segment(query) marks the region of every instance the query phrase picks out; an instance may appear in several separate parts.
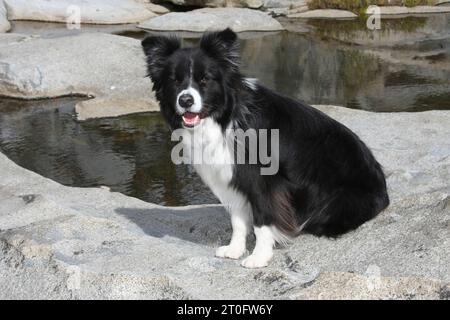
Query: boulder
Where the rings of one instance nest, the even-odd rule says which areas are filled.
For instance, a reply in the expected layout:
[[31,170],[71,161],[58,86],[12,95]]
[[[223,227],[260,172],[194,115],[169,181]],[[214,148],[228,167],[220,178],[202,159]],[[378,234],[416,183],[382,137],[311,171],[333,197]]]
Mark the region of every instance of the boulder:
[[319,238],[301,234],[289,247],[275,250],[275,258],[267,268],[252,270],[241,268],[238,261],[214,258],[215,248],[229,241],[231,228],[228,215],[220,205],[202,205],[172,208],[162,207],[101,188],[81,188],[67,187],[21,168],[0,153],[0,299],[184,299],[448,299],[450,295],[450,166],[450,111],[432,111],[417,113],[373,113],[329,106],[318,107],[356,131],[371,148],[385,169],[392,202],[388,209],[356,230],[336,239]]
[[352,19],[357,17],[358,16],[354,13],[349,11],[344,10],[330,9],[318,9],[314,10],[311,10],[303,12],[296,13],[290,14],[287,15],[288,18],[301,18],[322,19]]
[[170,12],[170,10],[165,7],[161,5],[155,4],[148,1],[150,0],[142,0],[141,2],[145,3],[145,6],[151,11],[157,14],[165,14]]
[[183,31],[200,32],[216,30],[222,30],[229,27],[236,32],[251,31],[273,31],[284,30],[279,22],[266,13],[255,10],[239,8],[204,8],[186,12],[174,12],[148,20],[139,24],[138,27],[145,29],[157,31]]
[[113,24],[136,23],[158,15],[151,10],[157,8],[161,11],[160,6],[157,7],[153,4],[149,4],[143,1],[125,0],[37,0],[30,1],[25,0],[4,0],[8,10],[8,16],[10,20],[33,20],[66,23],[67,19],[71,19],[79,12],[80,23],[105,24]]
[[9,28],[11,27],[9,22],[7,18],[7,12],[3,2],[3,0],[0,0],[0,33],[6,32],[11,29]]
[[80,120],[95,117],[110,116],[128,113],[157,110],[158,105],[151,90],[152,82],[146,75],[146,69],[145,58],[138,40],[126,37],[97,33],[83,33],[78,35],[54,38],[45,38],[6,34],[0,36],[0,95],[24,99],[49,98],[63,96],[78,96],[93,97],[77,104],[76,109]]

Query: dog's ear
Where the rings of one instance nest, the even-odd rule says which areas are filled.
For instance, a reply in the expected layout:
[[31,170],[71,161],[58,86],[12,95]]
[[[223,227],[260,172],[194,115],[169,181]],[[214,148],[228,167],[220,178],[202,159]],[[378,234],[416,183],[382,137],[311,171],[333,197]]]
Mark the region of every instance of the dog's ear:
[[175,37],[171,37],[149,36],[144,39],[141,43],[145,54],[147,62],[148,74],[154,83],[160,82],[163,69],[167,58],[180,48],[181,44],[179,39]]
[[200,48],[210,56],[217,59],[223,63],[232,70],[238,72],[240,63],[239,49],[239,45],[236,33],[229,28],[222,30],[224,31],[207,33],[201,38],[200,44]]

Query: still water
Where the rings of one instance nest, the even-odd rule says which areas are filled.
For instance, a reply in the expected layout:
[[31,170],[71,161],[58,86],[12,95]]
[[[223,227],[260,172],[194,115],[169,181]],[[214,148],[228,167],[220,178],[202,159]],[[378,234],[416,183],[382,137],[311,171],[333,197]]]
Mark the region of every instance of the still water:
[[[450,109],[450,15],[439,15],[431,18],[419,17],[384,21],[384,29],[377,33],[369,33],[361,21],[335,21],[283,22],[289,31],[266,35],[256,35],[244,36],[242,43],[243,70],[248,76],[257,78],[269,87],[312,104],[331,104],[380,112],[417,111],[436,109]],[[193,171],[186,165],[175,166],[170,159],[170,150],[174,143],[170,141],[170,134],[160,115],[156,113],[139,114],[107,119],[100,119],[78,122],[74,116],[75,99],[57,99],[27,102],[0,98],[0,151],[22,166],[65,185],[82,187],[107,186],[116,191],[151,202],[172,206],[218,202]],[[37,24],[36,30],[43,36],[60,36],[62,31]],[[113,32],[142,39],[145,33],[133,30]],[[16,32],[31,32],[28,24],[15,24]],[[186,37],[184,43],[191,44],[196,43],[196,38]]]

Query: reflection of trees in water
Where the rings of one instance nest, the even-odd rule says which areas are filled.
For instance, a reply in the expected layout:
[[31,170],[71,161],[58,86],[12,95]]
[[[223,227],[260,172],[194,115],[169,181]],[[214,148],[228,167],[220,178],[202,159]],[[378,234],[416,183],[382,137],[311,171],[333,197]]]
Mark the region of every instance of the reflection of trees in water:
[[[388,62],[357,47],[342,46],[334,42],[322,41],[312,37],[286,32],[255,39],[246,40],[243,45],[243,59],[245,63],[244,70],[246,74],[259,78],[262,83],[286,95],[300,99],[312,104],[332,104],[368,110],[394,111],[434,109],[432,105],[423,103],[423,96],[429,96],[428,101],[437,101],[430,97],[446,95],[450,90],[443,85],[448,84],[449,71],[424,66],[420,67],[415,65]],[[412,84],[396,83],[392,74],[400,71],[410,78],[421,80]],[[436,108],[441,108],[438,100]]]
[[322,42],[306,37],[285,32],[280,35],[273,36],[247,41],[244,50],[244,57],[248,56],[246,68],[249,72],[263,67],[264,71],[259,71],[260,80],[277,91],[304,100],[309,103],[338,103],[343,104],[354,97],[364,86],[373,81],[374,77],[379,76],[380,67],[377,59],[354,50],[338,50],[334,44]]
[[[424,38],[424,32],[429,33],[440,33],[435,30],[445,30],[448,23],[444,14],[436,18],[432,19],[424,17],[402,17],[401,19],[395,18],[384,18],[381,23],[382,28],[378,30],[374,31],[367,28],[367,20],[364,16],[354,20],[336,20],[310,19],[307,23],[314,28],[314,34],[317,38],[324,39],[337,39],[341,41],[363,43],[374,45],[387,45],[392,42],[398,42],[403,40],[408,37]],[[434,21],[438,21],[438,27]]]

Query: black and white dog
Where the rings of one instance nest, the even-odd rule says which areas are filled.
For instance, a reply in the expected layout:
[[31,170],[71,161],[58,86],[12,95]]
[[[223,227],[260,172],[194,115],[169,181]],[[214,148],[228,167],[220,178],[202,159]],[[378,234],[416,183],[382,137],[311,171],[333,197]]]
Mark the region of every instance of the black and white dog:
[[216,163],[193,163],[196,171],[228,210],[230,214],[233,231],[230,244],[217,249],[216,256],[234,259],[240,258],[246,251],[246,239],[252,227],[256,238],[256,244],[252,254],[242,261],[243,267],[254,268],[267,266],[272,257],[275,243],[283,243],[296,236],[302,231],[319,236],[335,237],[356,228],[382,211],[389,203],[385,179],[381,167],[368,148],[351,130],[319,111],[301,102],[281,95],[261,85],[254,79],[245,78],[239,71],[239,48],[236,34],[230,28],[220,32],[207,33],[201,38],[199,48],[182,48],[178,39],[171,37],[147,37],[141,42],[147,59],[148,70],[162,113],[172,130],[182,130],[183,142],[188,146],[208,151],[213,159],[235,159],[235,148],[230,147],[233,143],[232,129],[248,130],[277,129],[279,136],[277,150],[278,171],[274,174],[262,175],[260,169],[265,166],[259,157],[256,163],[236,163],[232,161],[220,161]]

